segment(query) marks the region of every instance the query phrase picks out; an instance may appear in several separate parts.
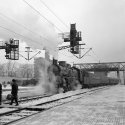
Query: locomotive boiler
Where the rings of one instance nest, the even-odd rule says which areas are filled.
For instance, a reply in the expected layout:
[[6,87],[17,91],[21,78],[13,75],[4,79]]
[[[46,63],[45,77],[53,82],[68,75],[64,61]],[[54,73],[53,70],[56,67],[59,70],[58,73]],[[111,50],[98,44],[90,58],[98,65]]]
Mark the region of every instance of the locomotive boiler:
[[66,63],[65,61],[61,61],[57,63],[57,61],[54,61],[53,64],[51,64],[48,68],[48,72],[52,71],[56,79],[55,82],[55,84],[57,91],[58,94],[61,89],[63,93],[64,92],[65,92],[78,89],[90,88],[95,87],[111,85],[115,85],[119,83],[119,80],[116,78],[111,78],[106,76],[100,77],[100,76],[93,73],[90,73],[86,71],[83,69],[79,69],[75,67],[71,67],[71,65]]

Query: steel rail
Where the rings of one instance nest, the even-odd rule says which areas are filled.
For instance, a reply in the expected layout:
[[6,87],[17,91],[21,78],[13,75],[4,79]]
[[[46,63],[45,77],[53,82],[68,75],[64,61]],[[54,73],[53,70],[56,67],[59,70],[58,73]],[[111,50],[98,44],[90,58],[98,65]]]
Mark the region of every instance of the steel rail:
[[[33,115],[35,115],[42,112],[43,111],[49,110],[50,109],[54,107],[56,107],[62,105],[66,103],[68,103],[75,100],[83,97],[83,96],[87,97],[85,96],[90,95],[98,91],[103,89],[107,89],[107,87],[103,87],[105,86],[102,87],[94,88],[88,91],[81,92],[74,94],[73,94],[66,96],[59,98],[61,97],[54,99],[50,100],[45,102],[39,103],[33,106],[28,106],[24,108],[20,108],[15,110],[16,111],[12,111],[5,113],[4,113],[0,115],[1,117],[0,116],[1,125],[6,125],[17,122],[18,121],[24,119]],[[3,120],[7,117],[8,120],[10,116],[10,122],[9,120],[4,122],[1,121]],[[13,121],[12,118],[11,120],[12,116],[14,116],[14,117]],[[17,119],[15,118],[16,116],[17,118]]]

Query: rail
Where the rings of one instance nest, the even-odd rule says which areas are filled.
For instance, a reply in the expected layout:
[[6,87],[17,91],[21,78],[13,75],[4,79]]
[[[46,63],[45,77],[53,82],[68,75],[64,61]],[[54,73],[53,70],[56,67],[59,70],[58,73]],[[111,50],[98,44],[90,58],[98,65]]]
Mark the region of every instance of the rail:
[[0,116],[1,125],[7,125],[18,121],[22,119],[24,119],[31,116],[42,112],[50,109],[51,108],[68,103],[72,101],[83,97],[83,96],[86,97],[88,95],[90,95],[99,91],[99,90],[106,89],[108,88],[106,87],[97,87],[99,88],[94,88],[88,91],[74,91],[74,93],[64,93],[60,95],[62,96],[56,95],[50,97],[46,97],[46,99],[39,99],[32,105],[28,105],[24,107],[12,108],[14,109],[5,113],[1,113]]

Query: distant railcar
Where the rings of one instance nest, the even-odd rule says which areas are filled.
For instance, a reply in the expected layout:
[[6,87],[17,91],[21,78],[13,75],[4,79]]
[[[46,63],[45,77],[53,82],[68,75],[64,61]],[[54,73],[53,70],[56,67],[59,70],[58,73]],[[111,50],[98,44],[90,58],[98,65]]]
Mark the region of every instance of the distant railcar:
[[83,72],[83,78],[84,76],[82,83],[83,81],[83,85],[84,87],[82,88],[87,88],[85,87],[89,88],[101,86],[111,85],[115,85],[119,83],[119,80],[116,78],[112,78],[105,76],[100,76],[96,75],[93,73],[91,73]]

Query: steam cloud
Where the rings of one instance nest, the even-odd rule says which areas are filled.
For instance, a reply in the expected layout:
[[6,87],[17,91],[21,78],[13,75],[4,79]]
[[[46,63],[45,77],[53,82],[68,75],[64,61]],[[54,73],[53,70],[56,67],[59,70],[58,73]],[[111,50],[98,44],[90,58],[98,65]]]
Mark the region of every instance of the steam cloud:
[[52,94],[53,94],[57,92],[56,86],[55,82],[56,84],[56,79],[55,75],[51,72],[49,72],[47,71],[50,64],[50,61],[49,63],[46,59],[44,63],[42,62],[44,61],[39,62],[38,66],[37,64],[39,71],[38,69],[39,74],[38,72],[39,75],[37,75],[38,78],[36,79],[40,80],[38,82],[38,86],[35,87],[34,92],[38,94],[42,94],[46,93],[49,94],[47,93]]
[[[28,45],[34,49],[42,49],[45,47],[52,55],[56,56],[55,50],[57,46],[58,39],[57,34],[55,31],[54,26],[52,23],[49,23],[28,6],[28,5],[21,0],[0,0],[0,38],[6,40],[10,39],[11,38],[19,39],[19,40],[24,42],[25,41]],[[34,7],[36,6],[34,5],[33,5]],[[13,33],[14,32],[16,33]],[[21,35],[18,35],[19,34]]]

